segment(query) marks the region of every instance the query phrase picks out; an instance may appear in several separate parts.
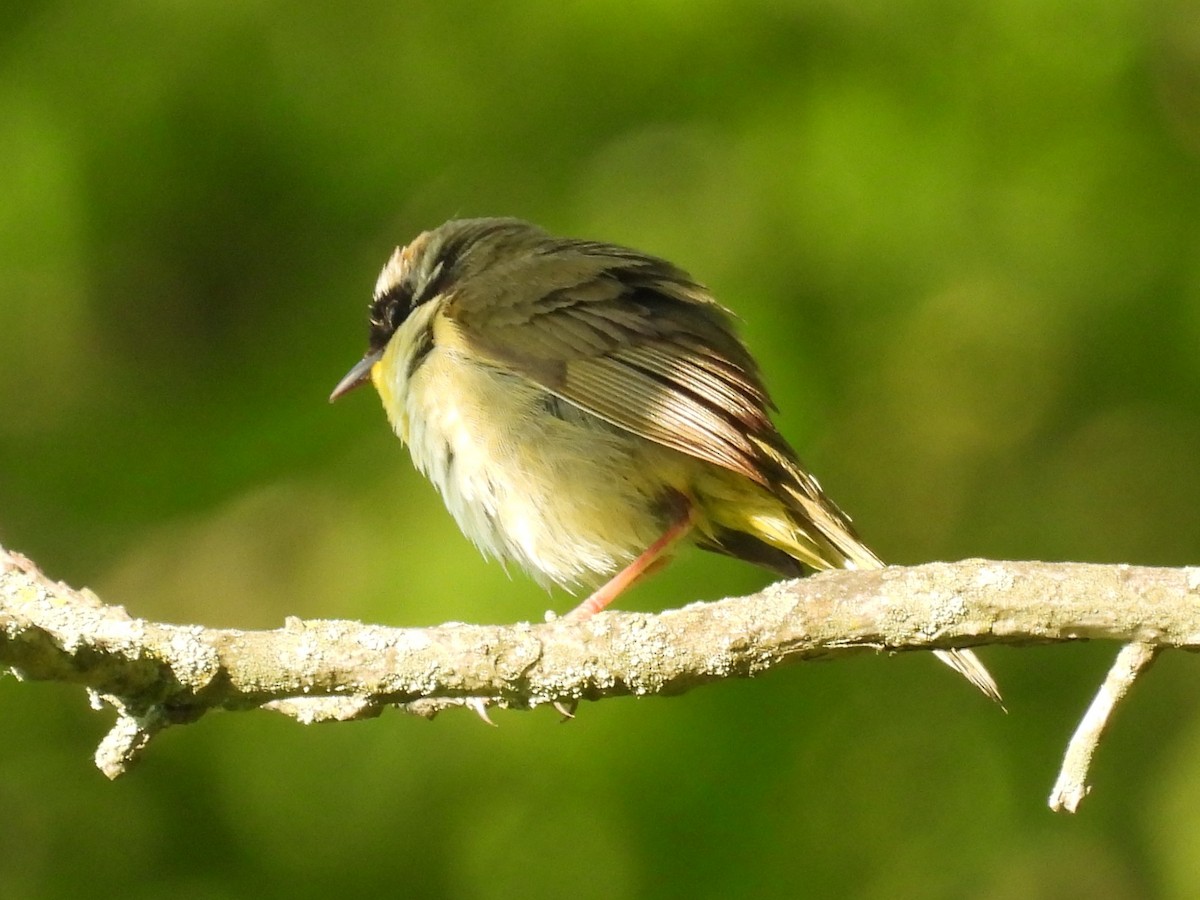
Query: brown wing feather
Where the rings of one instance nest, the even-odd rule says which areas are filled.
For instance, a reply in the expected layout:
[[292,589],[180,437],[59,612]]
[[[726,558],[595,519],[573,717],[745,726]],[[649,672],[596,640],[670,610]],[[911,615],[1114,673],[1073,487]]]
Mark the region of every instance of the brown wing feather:
[[768,484],[761,464],[764,460],[754,436],[780,443],[768,416],[770,401],[751,356],[734,333],[731,315],[700,286],[666,262],[605,245],[557,241],[553,258],[527,254],[494,274],[467,284],[450,296],[446,314],[458,324],[465,340],[481,355],[505,364],[567,401],[628,431]]
[[684,382],[649,373],[615,356],[607,356],[568,363],[565,383],[554,392],[565,399],[621,427],[654,441],[738,472],[757,481],[762,477],[754,465],[754,446],[739,430],[733,418],[691,393]]

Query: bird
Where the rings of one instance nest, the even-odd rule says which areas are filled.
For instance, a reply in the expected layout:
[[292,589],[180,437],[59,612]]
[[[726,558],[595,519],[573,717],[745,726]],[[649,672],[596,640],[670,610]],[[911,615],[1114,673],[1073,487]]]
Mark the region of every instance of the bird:
[[[612,243],[555,236],[517,217],[448,220],[393,251],[378,277],[369,307],[368,350],[332,390],[331,403],[367,381],[374,385],[393,430],[408,447],[415,467],[434,484],[463,533],[487,556],[516,563],[546,587],[595,588],[567,617],[584,620],[606,608],[629,586],[665,563],[682,542],[751,563],[789,578],[828,569],[877,569],[884,565],[800,461],[771,420],[774,407],[754,357],[737,333],[734,315],[687,272],[664,259]],[[997,685],[974,653],[963,648],[934,651],[987,696],[1000,701]]]

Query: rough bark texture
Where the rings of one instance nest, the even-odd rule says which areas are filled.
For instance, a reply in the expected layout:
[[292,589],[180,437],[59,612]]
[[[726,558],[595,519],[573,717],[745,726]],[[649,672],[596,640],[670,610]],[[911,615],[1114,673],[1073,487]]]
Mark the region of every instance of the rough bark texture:
[[487,705],[522,708],[631,694],[674,694],[722,678],[751,676],[778,665],[844,654],[1104,638],[1158,648],[1200,646],[1200,569],[976,560],[857,572],[839,571],[776,584],[749,596],[695,604],[657,614],[606,612],[584,622],[562,620],[501,626],[450,624],[424,629],[389,628],[339,620],[291,621],[275,631],[237,631],[155,623],[131,617],[120,607],[103,605],[94,594],[47,579],[25,558],[0,550],[0,663],[22,678],[78,683],[119,711],[118,721],[97,754],[97,764],[110,776],[120,775],[156,732],[169,725],[192,721],[211,709],[272,708],[305,722],[373,716],[390,704],[427,717],[449,706],[466,706],[485,716]]

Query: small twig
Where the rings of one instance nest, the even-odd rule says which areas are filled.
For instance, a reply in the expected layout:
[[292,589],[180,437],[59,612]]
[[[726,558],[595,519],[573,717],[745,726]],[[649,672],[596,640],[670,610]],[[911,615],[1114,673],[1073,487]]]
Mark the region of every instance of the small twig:
[[93,693],[91,705],[98,710],[109,704],[118,711],[118,719],[95,751],[94,760],[97,767],[109,780],[114,780],[124,774],[138,759],[153,737],[170,723],[155,708],[141,714],[133,712],[121,698]]
[[1128,644],[1122,648],[1108,674],[1068,744],[1060,772],[1049,798],[1049,806],[1053,811],[1074,813],[1091,788],[1086,780],[1093,755],[1108,725],[1115,706],[1127,693],[1135,680],[1153,661],[1161,648],[1147,643],[1136,642]]

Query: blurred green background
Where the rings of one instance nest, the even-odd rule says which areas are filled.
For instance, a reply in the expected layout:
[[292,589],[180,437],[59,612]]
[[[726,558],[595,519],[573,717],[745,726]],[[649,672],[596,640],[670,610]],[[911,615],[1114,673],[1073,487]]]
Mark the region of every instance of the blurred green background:
[[[181,3],[6,3],[0,25],[0,542],[139,615],[228,627],[277,627],[287,615],[358,618],[394,624],[533,619],[570,603],[479,559],[409,462],[368,391],[329,408],[327,392],[364,350],[368,292],[392,247],[453,215],[521,215],[560,233],[626,243],[680,262],[740,313],[781,408],[780,426],[884,558],[905,563],[976,556],[1180,565],[1200,562],[1200,15],[1194,0],[821,2]],[[1194,897],[1200,881],[1200,667],[1185,654],[1168,654],[1138,687],[1097,759],[1094,793],[1076,818],[1054,817],[1044,805],[1063,747],[1116,650],[1112,645],[984,650],[1009,702],[1006,717],[923,654],[808,665],[675,698],[586,704],[568,726],[549,711],[495,714],[496,730],[465,714],[306,728],[271,714],[216,715],[165,735],[129,777],[109,785],[89,760],[111,717],[90,712],[80,691],[0,679],[0,896],[10,898],[403,896],[426,897]],[[643,609],[759,588],[766,574],[693,552],[622,602]]]

